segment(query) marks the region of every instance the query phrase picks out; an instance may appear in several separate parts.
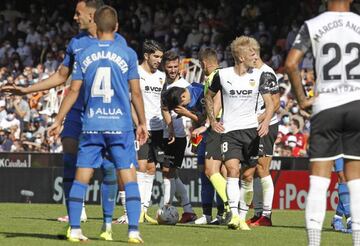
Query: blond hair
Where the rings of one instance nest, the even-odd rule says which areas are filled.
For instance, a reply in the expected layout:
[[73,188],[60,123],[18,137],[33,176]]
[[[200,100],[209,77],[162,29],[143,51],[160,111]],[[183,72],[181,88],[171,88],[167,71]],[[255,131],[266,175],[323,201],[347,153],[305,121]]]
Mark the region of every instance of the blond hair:
[[230,46],[231,48],[232,55],[235,61],[235,63],[239,64],[240,62],[240,57],[244,55],[244,52],[248,51],[251,48],[255,49],[251,46],[253,45],[253,40],[255,40],[255,42],[257,42],[256,40],[252,38],[248,36],[241,36],[239,37],[238,37],[234,40],[232,42]]
[[250,48],[254,50],[257,55],[260,56],[260,45],[256,39],[254,38],[250,38],[250,45],[249,43]]

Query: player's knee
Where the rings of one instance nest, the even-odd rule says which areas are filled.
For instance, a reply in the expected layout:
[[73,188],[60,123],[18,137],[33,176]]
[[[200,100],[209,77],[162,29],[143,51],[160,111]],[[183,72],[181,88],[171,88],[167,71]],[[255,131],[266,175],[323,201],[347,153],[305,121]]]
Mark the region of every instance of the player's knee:
[[252,182],[253,180],[253,175],[249,174],[245,174],[245,172],[242,177],[242,181],[243,180],[247,182]]
[[240,176],[240,172],[238,167],[232,166],[228,166],[227,169],[227,176],[229,177],[238,178]]

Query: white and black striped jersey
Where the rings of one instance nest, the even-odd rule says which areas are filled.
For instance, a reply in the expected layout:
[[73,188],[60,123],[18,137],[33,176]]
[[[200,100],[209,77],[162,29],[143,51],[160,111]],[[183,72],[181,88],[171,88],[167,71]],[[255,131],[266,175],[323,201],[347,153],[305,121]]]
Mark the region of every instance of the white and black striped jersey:
[[315,93],[319,95],[315,100],[313,107],[313,115],[323,110],[345,104],[356,100],[360,100],[360,16],[350,12],[335,12],[329,11],[307,21],[301,28],[294,42],[293,47],[306,53],[311,47],[314,58],[317,78],[315,88]]
[[[173,111],[171,111],[172,122],[173,124],[174,129],[175,137],[181,138],[182,137],[186,137],[185,125],[188,118],[183,116],[181,117]],[[190,84],[185,79],[181,78],[179,80],[175,81],[171,84],[165,83],[163,89],[165,91],[171,88],[177,86],[175,87],[185,88],[189,86]],[[165,124],[164,133],[164,138],[168,138],[168,129],[166,125]]]
[[268,82],[269,77],[267,73],[262,72],[258,69],[253,69],[240,76],[235,72],[234,67],[230,67],[228,68],[220,69],[218,73],[214,76],[213,81],[209,88],[209,89],[215,93],[220,90],[222,95],[222,106],[223,111],[221,119],[225,129],[224,133],[232,131],[253,128],[257,127],[258,125],[256,110],[257,99],[258,93],[263,94],[269,93]]
[[[271,67],[264,63],[259,69],[262,73],[263,72],[269,73],[269,77],[270,75],[273,79],[268,83],[269,92],[273,95],[279,93],[279,86],[276,75],[274,71]],[[263,99],[259,92],[258,94],[258,99],[256,109],[257,115],[261,115],[264,111],[265,113],[265,104]],[[272,118],[271,117],[270,125],[272,125],[278,123],[278,119],[276,114],[275,112]]]
[[143,97],[145,114],[147,125],[148,130],[162,130],[164,127],[163,121],[163,117],[161,111],[161,96],[162,88],[165,82],[165,73],[158,70],[154,73],[151,74],[146,71],[139,65],[138,70],[140,77],[140,85]]

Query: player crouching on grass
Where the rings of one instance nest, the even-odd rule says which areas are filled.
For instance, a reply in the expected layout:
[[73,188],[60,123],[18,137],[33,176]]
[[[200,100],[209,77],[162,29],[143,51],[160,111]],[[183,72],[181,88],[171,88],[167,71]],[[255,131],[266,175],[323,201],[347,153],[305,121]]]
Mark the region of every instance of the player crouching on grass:
[[[93,174],[93,169],[99,167],[102,161],[104,151],[108,152],[117,169],[118,179],[120,185],[120,178],[126,191],[126,203],[129,221],[128,230],[128,243],[143,243],[138,227],[141,209],[139,189],[136,178],[136,169],[137,165],[130,105],[129,86],[131,94],[131,99],[139,120],[139,124],[136,131],[136,137],[142,145],[147,139],[147,133],[143,101],[141,94],[137,66],[137,55],[131,48],[122,46],[114,42],[114,35],[118,27],[116,10],[109,6],[103,6],[95,12],[95,21],[97,28],[98,42],[90,46],[76,56],[70,90],[62,103],[58,114],[53,125],[49,129],[49,135],[58,135],[65,116],[75,102],[81,90],[84,90],[84,115],[82,132],[80,140],[76,174],[74,183],[70,191],[69,200],[69,216],[71,229],[69,241],[76,242],[89,240],[83,234],[80,227],[80,216],[83,202],[89,182]],[[107,216],[112,217],[113,211],[108,211]],[[105,227],[105,233],[112,233]],[[111,229],[111,223],[107,224]]]

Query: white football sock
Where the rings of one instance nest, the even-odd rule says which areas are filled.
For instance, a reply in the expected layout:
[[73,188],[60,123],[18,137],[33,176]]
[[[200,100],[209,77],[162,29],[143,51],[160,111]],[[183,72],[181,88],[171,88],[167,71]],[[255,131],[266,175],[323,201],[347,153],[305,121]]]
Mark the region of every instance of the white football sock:
[[146,213],[150,204],[152,195],[153,182],[154,182],[155,175],[145,174],[145,189],[144,187],[145,193],[144,200],[144,204],[143,208]]
[[164,177],[163,181],[164,183],[164,205],[171,205],[172,203],[176,188],[175,185],[175,180],[174,178],[170,178],[170,179]]
[[322,230],[323,221],[325,216],[326,206],[326,193],[330,183],[330,179],[318,176],[310,175],[310,188],[308,193],[307,200],[305,215],[306,219],[306,228],[309,229]]
[[240,195],[239,182],[239,178],[235,178],[227,177],[227,184],[226,189],[228,197],[228,202],[233,215],[238,215],[238,208]]
[[244,180],[241,180],[240,196],[239,197],[240,209],[239,211],[240,219],[245,220],[246,218],[247,213],[249,209],[249,206],[251,203],[253,195],[253,182],[248,182]]
[[270,217],[272,209],[273,198],[274,194],[274,188],[273,181],[271,175],[261,178],[261,181],[263,193],[263,210],[262,215],[265,216]]
[[140,196],[141,202],[141,209],[143,209],[143,205],[145,200],[145,173],[143,172],[136,171],[138,172],[136,172],[137,176],[137,181],[139,189]]
[[183,205],[184,212],[193,213],[193,211],[185,186],[179,177],[178,177],[176,178],[175,179],[176,189],[176,193],[180,196],[181,202],[182,207]]
[[355,180],[348,181],[347,184],[349,190],[350,196],[350,206],[352,225],[352,231],[353,245],[359,246],[360,244],[360,205],[359,207],[360,201],[360,179],[353,179]]

